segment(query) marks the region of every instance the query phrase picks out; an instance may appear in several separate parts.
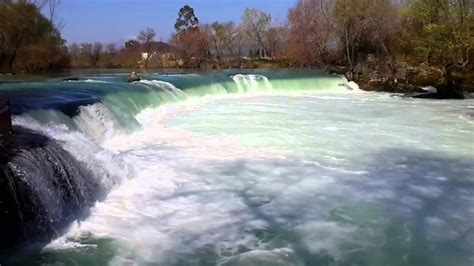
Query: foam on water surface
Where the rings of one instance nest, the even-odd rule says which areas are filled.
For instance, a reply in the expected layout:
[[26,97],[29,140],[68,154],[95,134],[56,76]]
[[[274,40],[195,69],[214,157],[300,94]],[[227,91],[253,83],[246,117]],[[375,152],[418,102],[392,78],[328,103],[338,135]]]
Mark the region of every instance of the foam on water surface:
[[[419,265],[419,263],[468,265],[474,260],[469,251],[474,245],[470,233],[474,211],[472,149],[471,125],[459,119],[451,120],[462,107],[444,103],[434,104],[390,98],[381,95],[347,96],[302,95],[298,96],[266,96],[223,98],[145,110],[136,118],[144,129],[129,135],[122,135],[102,143],[105,149],[121,156],[127,165],[131,166],[135,175],[109,194],[105,201],[97,204],[87,220],[73,226],[69,233],[49,245],[45,252],[61,249],[70,241],[80,243],[83,238],[110,238],[118,241],[123,248],[115,254],[114,262],[133,261],[137,263],[251,265],[311,265],[319,263],[378,265],[387,261],[395,265]],[[430,112],[444,108],[445,116],[433,119]],[[398,111],[404,109],[403,117]]]
[[[289,89],[327,81],[271,79],[255,74],[236,74],[223,77],[235,87],[213,81],[201,75],[159,75],[130,86],[144,91],[144,95],[131,92],[104,95],[104,101],[80,107],[76,116],[70,118],[56,111],[42,110],[23,114],[14,118],[16,124],[32,128],[60,141],[71,154],[99,173],[112,190],[105,200],[96,204],[88,218],[73,224],[66,234],[51,242],[35,260],[44,263],[65,263],[71,260],[83,265],[100,262],[116,265],[130,264],[191,265],[472,265],[474,205],[473,125],[464,116],[473,105],[472,101],[429,101],[395,98],[387,94],[359,93],[355,90],[328,92]],[[194,91],[178,85],[174,79],[192,79],[201,84]],[[138,125],[130,130],[128,120]]]

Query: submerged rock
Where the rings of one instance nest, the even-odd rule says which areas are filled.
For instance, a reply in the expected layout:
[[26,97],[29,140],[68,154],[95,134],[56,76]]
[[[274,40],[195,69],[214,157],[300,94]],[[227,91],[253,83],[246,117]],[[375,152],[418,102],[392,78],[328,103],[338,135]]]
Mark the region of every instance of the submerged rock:
[[13,134],[0,140],[0,220],[2,224],[0,228],[0,250],[11,248],[17,244],[28,241],[28,243],[46,241],[56,236],[72,221],[79,218],[97,199],[101,191],[101,186],[92,177],[92,173],[84,167],[57,143],[45,136],[29,130],[15,127]]

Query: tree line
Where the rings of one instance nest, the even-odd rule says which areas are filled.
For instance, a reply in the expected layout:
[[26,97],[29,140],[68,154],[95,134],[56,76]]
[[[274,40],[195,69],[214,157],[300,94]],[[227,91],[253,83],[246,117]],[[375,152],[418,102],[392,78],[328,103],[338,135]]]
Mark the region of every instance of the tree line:
[[186,5],[179,10],[175,26],[175,32],[167,42],[155,41],[156,33],[151,27],[141,31],[135,39],[128,40],[118,49],[115,44],[104,45],[99,43],[74,43],[69,46],[73,67],[151,67],[155,68],[168,67],[196,68],[205,67],[240,67],[246,58],[277,58],[278,46],[280,45],[283,27],[279,25],[273,25],[269,14],[253,9],[247,9],[240,25],[230,21],[201,24],[192,7]]
[[[473,1],[463,0],[298,0],[295,6],[288,11],[287,21],[283,23],[276,23],[270,14],[256,9],[246,9],[239,24],[231,21],[201,24],[192,6],[185,6],[179,10],[175,26],[175,32],[167,43],[154,41],[156,34],[151,28],[141,32],[137,39],[128,41],[119,49],[101,49],[101,44],[92,44],[98,49],[91,49],[91,44],[73,45],[69,49],[75,59],[80,49],[84,60],[89,59],[89,64],[94,67],[97,62],[97,54],[103,54],[104,67],[111,64],[109,54],[115,54],[116,66],[179,67],[238,67],[259,60],[277,63],[281,66],[310,67],[323,67],[329,65],[345,65],[352,73],[356,73],[361,66],[372,63],[383,64],[387,71],[394,70],[397,63],[402,61],[411,64],[424,64],[446,68],[452,66],[463,67],[470,64],[474,49],[474,6]],[[171,66],[164,64],[165,57],[169,61],[179,62]],[[148,55],[142,58],[144,52]]]
[[[474,40],[474,2],[470,0],[300,0],[288,12],[286,23],[277,23],[270,14],[260,10],[249,8],[244,11],[240,24],[230,21],[207,23],[201,23],[194,9],[187,5],[179,9],[175,27],[175,32],[167,42],[156,41],[156,32],[150,28],[141,31],[136,38],[128,41],[122,45],[94,43],[72,43],[66,48],[58,30],[59,23],[54,21],[54,12],[59,0],[37,0],[40,4],[27,1],[0,0],[0,62],[3,69],[29,71],[53,70],[61,67],[70,66],[79,68],[96,67],[211,68],[275,66],[286,67],[322,67],[338,65],[345,67],[350,75],[355,75],[363,69],[374,65],[388,73],[395,73],[400,64],[416,65],[424,64],[442,69],[448,77],[454,68],[472,67]],[[39,11],[42,5],[49,6],[51,16],[47,19]]]

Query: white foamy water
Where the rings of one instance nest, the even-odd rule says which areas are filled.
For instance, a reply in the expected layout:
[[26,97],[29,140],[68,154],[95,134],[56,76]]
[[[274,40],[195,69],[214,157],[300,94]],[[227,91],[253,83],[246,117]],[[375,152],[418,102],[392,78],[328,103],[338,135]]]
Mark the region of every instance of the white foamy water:
[[249,92],[265,92],[272,91],[273,89],[272,85],[269,81],[268,78],[262,75],[245,75],[239,74],[232,77],[232,78],[236,84],[240,93]]
[[[131,134],[105,134],[111,138],[100,140],[100,150],[106,169],[120,166],[127,177],[104,201],[96,204],[88,218],[71,226],[67,234],[51,243],[44,251],[45,255],[69,256],[73,253],[93,261],[100,258],[113,265],[138,265],[150,263],[166,265],[472,265],[474,245],[474,205],[473,124],[459,117],[469,111],[472,101],[428,101],[393,98],[386,94],[362,94],[300,95],[276,95],[223,98],[198,102],[191,101],[142,111],[136,118],[144,129]],[[250,91],[255,78],[235,77]],[[90,106],[76,119],[88,119],[96,110]],[[69,144],[71,153],[92,154]],[[67,138],[55,131],[48,133],[60,139]]]

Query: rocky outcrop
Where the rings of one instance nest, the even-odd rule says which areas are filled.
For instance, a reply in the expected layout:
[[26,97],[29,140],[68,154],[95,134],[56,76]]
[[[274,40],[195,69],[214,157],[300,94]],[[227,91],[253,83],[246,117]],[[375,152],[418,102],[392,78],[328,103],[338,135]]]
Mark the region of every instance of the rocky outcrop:
[[57,143],[53,140],[36,132],[22,128],[14,127],[14,133],[0,140],[0,219],[2,226],[0,226],[0,254],[20,243],[26,242],[30,243],[48,241],[57,236],[69,223],[85,214],[101,194],[101,186],[97,182],[92,173],[84,167]]
[[132,82],[140,81],[141,79],[139,75],[135,72],[133,72],[128,76],[127,81],[127,82],[131,83]]
[[409,93],[405,94],[405,97],[419,98],[422,99],[465,99],[464,93],[455,87],[448,88],[444,88],[442,87],[433,92],[417,93]]
[[[399,63],[393,64],[385,62],[367,62],[365,63],[359,63],[351,72],[347,67],[339,66],[328,67],[326,72],[346,75],[348,80],[357,82],[361,89],[371,91],[381,91],[397,93],[405,93],[405,96],[410,97],[432,99],[464,99],[464,92],[474,92],[474,74],[473,70],[462,71],[455,69],[447,72],[435,67],[428,66],[424,64],[417,66],[413,66],[406,63]],[[437,92],[425,92],[422,87],[432,86],[437,88]]]

